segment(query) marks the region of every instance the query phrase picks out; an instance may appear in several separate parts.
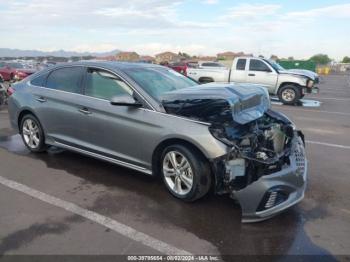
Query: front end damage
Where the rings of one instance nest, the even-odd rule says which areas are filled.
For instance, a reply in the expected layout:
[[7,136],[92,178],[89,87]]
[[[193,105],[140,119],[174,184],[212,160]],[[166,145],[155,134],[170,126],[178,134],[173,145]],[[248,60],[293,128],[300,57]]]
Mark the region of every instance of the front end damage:
[[306,187],[307,165],[304,146],[304,138],[302,132],[295,130],[294,126],[287,117],[269,109],[268,94],[261,88],[254,86],[219,86],[207,85],[200,88],[191,88],[183,91],[171,92],[164,97],[163,104],[166,111],[171,114],[175,114],[210,123],[209,130],[214,137],[228,146],[227,154],[216,159],[211,160],[213,172],[216,180],[215,189],[218,194],[228,194],[239,202],[242,209],[242,222],[255,222],[267,219],[297,203],[303,199]]
[[242,209],[242,222],[255,222],[265,220],[297,203],[303,199],[306,187],[307,165],[307,161],[305,156],[304,139],[301,132],[295,130],[292,124],[274,111],[267,111],[264,116],[246,126],[246,132],[240,133],[233,137],[229,137],[232,147],[228,154],[213,161],[213,165],[217,179],[216,190],[219,194],[228,193],[238,201]]

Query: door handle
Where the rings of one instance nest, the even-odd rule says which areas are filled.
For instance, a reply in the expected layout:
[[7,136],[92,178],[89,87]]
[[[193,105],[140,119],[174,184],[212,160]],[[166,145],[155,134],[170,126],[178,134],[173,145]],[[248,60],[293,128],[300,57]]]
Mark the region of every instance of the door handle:
[[87,115],[90,114],[91,114],[91,113],[88,108],[84,107],[78,110],[78,111],[82,113]]
[[248,74],[248,76],[255,76],[255,74]]
[[42,103],[48,101],[43,97],[40,97],[36,98],[36,100]]

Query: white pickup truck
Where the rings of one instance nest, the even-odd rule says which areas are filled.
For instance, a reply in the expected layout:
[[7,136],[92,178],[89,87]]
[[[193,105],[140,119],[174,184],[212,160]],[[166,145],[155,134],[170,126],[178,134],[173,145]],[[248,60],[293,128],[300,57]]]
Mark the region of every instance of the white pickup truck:
[[258,84],[267,88],[271,95],[277,95],[283,104],[296,104],[307,93],[318,93],[318,88],[314,86],[315,81],[315,77],[309,74],[305,74],[298,72],[294,72],[282,70],[273,62],[265,59],[253,57],[238,57],[233,60],[231,68],[214,68],[210,69],[192,68],[187,68],[187,76],[201,83],[216,82],[226,82],[247,83]]

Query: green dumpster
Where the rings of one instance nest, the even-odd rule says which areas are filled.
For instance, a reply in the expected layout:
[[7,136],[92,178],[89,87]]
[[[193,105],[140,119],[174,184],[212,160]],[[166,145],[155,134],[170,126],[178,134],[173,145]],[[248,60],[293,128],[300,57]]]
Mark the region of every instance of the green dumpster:
[[315,72],[316,70],[316,63],[310,60],[279,60],[278,63],[283,67],[286,69],[303,69],[310,70]]

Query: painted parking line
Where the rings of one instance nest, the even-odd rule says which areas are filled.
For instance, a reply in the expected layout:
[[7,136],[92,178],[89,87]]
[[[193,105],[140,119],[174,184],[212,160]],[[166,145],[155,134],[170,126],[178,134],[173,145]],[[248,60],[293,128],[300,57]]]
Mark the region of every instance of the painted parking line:
[[350,210],[346,209],[341,209],[342,211],[350,215]]
[[65,201],[37,190],[29,187],[25,185],[9,179],[0,176],[0,184],[35,198],[52,205],[81,216],[92,221],[110,229],[132,240],[136,241],[140,243],[164,254],[171,255],[192,255],[191,253],[177,248],[153,237],[148,235],[110,218],[89,210],[83,208],[73,203]]
[[306,140],[306,143],[310,144],[314,144],[326,146],[338,148],[345,149],[350,149],[350,146],[336,144],[328,143],[323,142],[315,141]]

